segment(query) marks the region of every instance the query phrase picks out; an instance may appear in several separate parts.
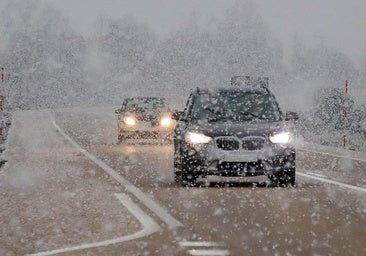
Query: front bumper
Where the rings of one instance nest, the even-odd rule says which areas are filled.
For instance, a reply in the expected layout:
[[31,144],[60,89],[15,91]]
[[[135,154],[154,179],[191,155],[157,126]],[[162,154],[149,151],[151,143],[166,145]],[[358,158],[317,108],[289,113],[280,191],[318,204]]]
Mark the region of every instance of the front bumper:
[[153,125],[149,122],[141,122],[138,124],[133,126],[121,125],[120,124],[119,130],[119,134],[125,136],[123,137],[132,138],[152,138],[167,137],[171,137],[171,136],[173,132],[173,127],[164,127],[157,125]]
[[260,150],[255,150],[251,151],[245,150],[234,150],[230,151],[217,148],[214,143],[195,145],[185,143],[183,147],[183,162],[189,166],[191,171],[198,175],[242,176],[275,175],[287,168],[295,167],[295,157],[296,153],[294,148],[290,146],[279,145],[273,144],[269,144]]

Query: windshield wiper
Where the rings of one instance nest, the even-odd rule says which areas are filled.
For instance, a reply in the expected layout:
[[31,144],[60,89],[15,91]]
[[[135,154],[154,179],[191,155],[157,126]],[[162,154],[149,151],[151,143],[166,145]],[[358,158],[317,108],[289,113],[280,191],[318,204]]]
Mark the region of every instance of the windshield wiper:
[[224,120],[228,119],[226,118],[228,117],[220,116],[215,116],[211,117],[208,117],[207,120],[209,122],[214,122]]
[[223,115],[223,113],[214,109],[210,108],[204,108],[204,110],[209,112],[213,114],[213,116],[208,117],[207,120],[209,122],[213,122],[225,119],[227,118]]
[[259,116],[251,112],[241,111],[243,112],[238,112],[241,114],[239,115],[250,116],[255,118],[259,118]]

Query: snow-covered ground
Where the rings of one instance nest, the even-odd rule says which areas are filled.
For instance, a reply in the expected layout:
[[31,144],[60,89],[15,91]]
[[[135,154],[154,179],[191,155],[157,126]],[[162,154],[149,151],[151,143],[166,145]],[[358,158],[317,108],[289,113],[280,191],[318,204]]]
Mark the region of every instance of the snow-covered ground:
[[14,121],[11,127],[6,150],[1,157],[8,161],[0,171],[0,199],[1,203],[0,218],[0,255],[24,255],[28,253],[54,249],[75,245],[111,239],[120,236],[132,234],[140,229],[140,224],[118,200],[113,194],[122,191],[106,177],[99,172],[97,167],[91,164],[79,154],[77,150],[60,135],[50,121],[50,115],[48,111],[22,111],[14,113]]

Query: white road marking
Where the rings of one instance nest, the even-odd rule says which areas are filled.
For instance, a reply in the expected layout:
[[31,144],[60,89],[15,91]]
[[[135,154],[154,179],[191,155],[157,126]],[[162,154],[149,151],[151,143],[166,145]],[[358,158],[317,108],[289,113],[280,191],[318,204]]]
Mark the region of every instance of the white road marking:
[[84,244],[76,246],[43,252],[28,255],[31,256],[44,256],[53,255],[61,253],[65,253],[80,250],[93,248],[100,247],[132,240],[144,237],[156,232],[160,229],[159,225],[150,217],[146,214],[135,204],[132,201],[127,195],[121,194],[114,194],[118,199],[141,223],[143,228],[139,231],[133,234],[125,236],[99,242]]
[[[189,255],[197,256],[213,256],[230,255],[230,251],[229,250],[219,249],[198,249],[197,248],[188,250]],[[180,241],[179,244],[180,246],[185,247],[223,247],[224,245],[219,243],[208,241]]]
[[179,245],[183,247],[213,247],[217,246],[217,247],[222,246],[224,245],[215,242],[203,241],[183,241],[179,242]]
[[359,161],[366,162],[366,159],[363,158],[353,157],[349,155],[345,155],[340,153],[333,153],[323,152],[315,150],[308,149],[302,148],[297,148],[301,151],[309,152],[314,153],[326,155],[332,156],[340,158],[344,158]]
[[139,220],[143,227],[143,230],[154,230],[156,231],[160,229],[159,225],[149,216],[136,205],[128,195],[120,193],[116,193],[115,195],[120,202],[125,206],[126,206],[131,213]]
[[201,250],[191,249],[193,250],[188,250],[188,253],[193,256],[223,256],[230,255],[230,252],[227,250]]
[[315,173],[311,172],[306,172],[306,174],[312,175],[323,178],[329,178],[327,176]]
[[328,179],[323,178],[314,176],[304,173],[297,171],[296,174],[303,177],[316,180],[327,183],[339,186],[345,188],[353,190],[360,192],[366,192],[366,188],[355,186],[344,183],[339,182]]
[[154,201],[141,190],[133,185],[110,167],[80,146],[59,127],[51,114],[50,114],[52,123],[65,139],[66,139],[76,148],[83,154],[106,172],[122,185],[126,188],[125,189],[135,196],[137,198],[146,206],[152,211],[164,222],[171,228],[181,227],[183,224],[177,220],[171,215],[163,208]]

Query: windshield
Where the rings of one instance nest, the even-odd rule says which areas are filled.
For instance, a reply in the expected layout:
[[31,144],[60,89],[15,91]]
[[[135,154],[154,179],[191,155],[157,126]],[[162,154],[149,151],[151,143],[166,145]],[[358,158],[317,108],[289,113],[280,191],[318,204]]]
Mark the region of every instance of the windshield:
[[167,106],[164,100],[159,98],[134,98],[129,100],[128,100],[126,104],[126,110],[133,111],[154,111],[163,109],[167,108]]
[[220,92],[213,94],[205,94],[197,96],[193,105],[191,115],[192,119],[212,121],[223,120],[245,121],[258,120],[277,121],[281,119],[281,114],[274,98],[271,94],[266,94],[258,92]]

